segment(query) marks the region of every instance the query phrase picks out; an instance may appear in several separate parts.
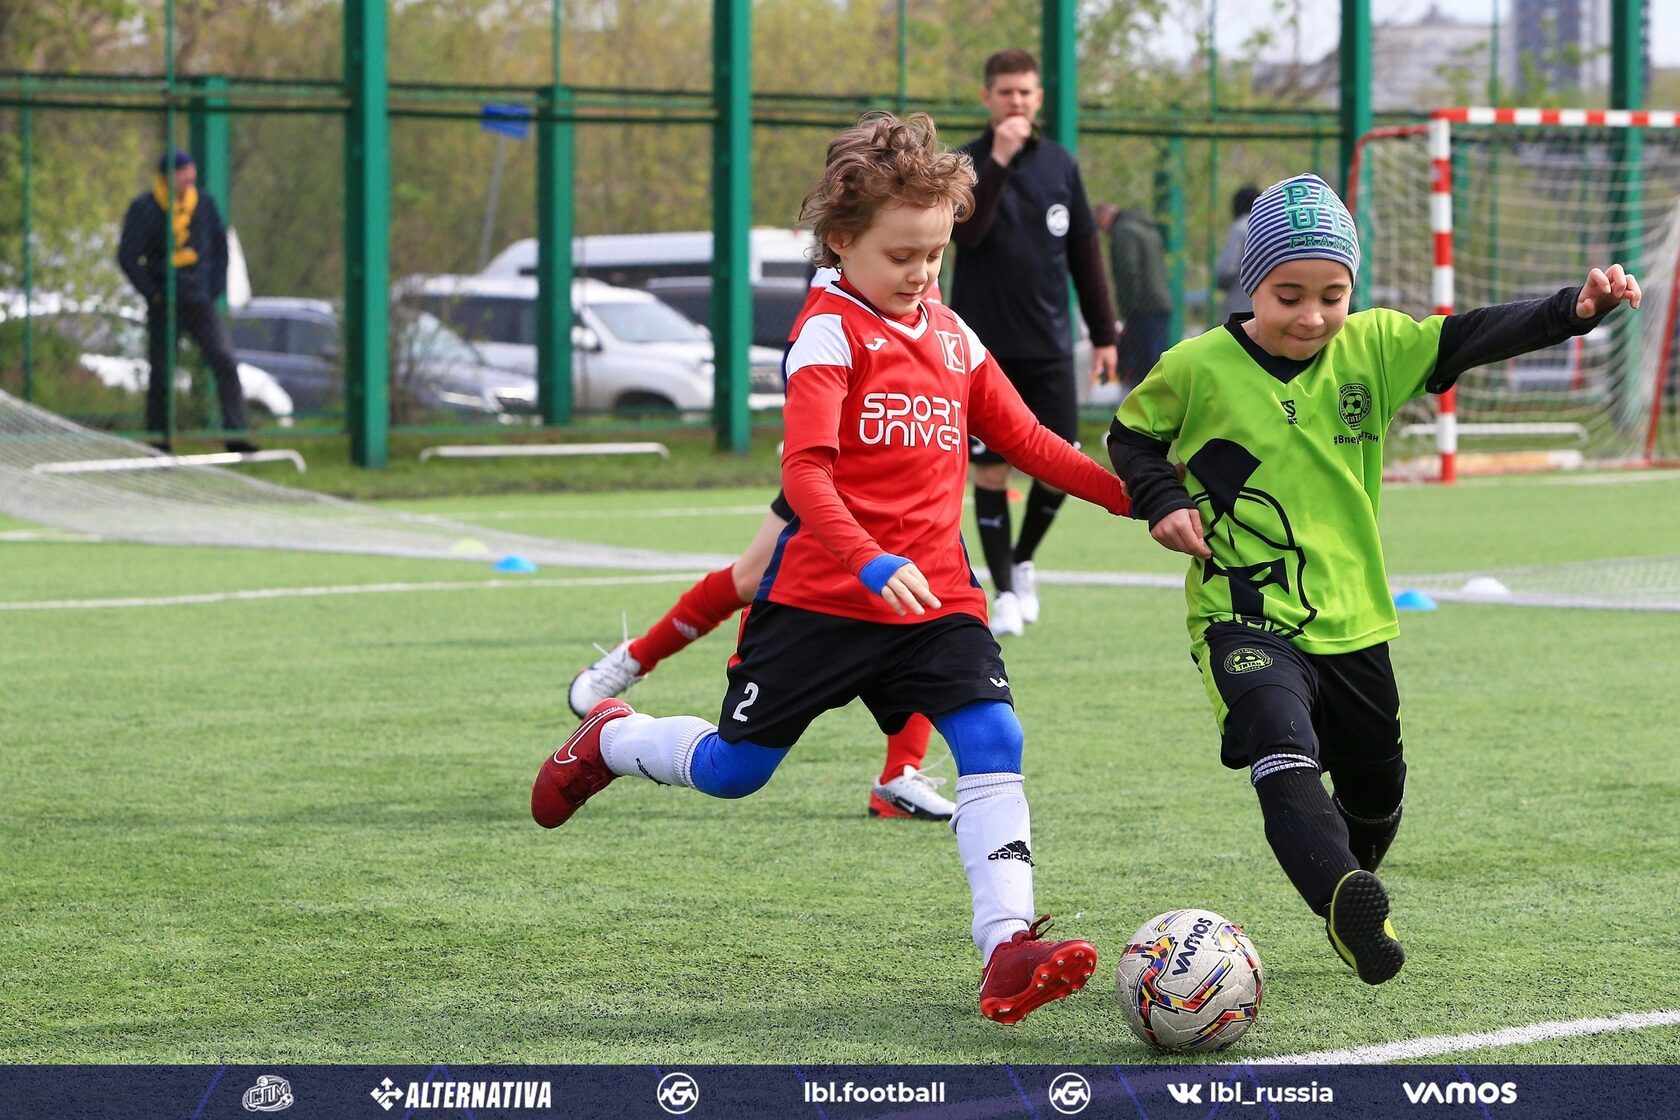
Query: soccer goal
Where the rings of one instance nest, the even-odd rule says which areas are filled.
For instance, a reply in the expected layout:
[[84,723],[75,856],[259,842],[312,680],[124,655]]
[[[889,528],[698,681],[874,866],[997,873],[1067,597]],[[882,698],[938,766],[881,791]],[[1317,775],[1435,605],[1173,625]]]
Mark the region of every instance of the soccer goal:
[[1419,316],[1553,294],[1559,287],[1581,283],[1589,266],[1620,262],[1639,277],[1644,299],[1637,315],[1620,312],[1589,334],[1546,349],[1467,372],[1450,393],[1413,403],[1397,420],[1388,468],[1396,474],[1452,481],[1460,473],[1598,466],[1680,466],[1676,376],[1680,250],[1680,129],[1675,112],[1548,109],[1458,108],[1435,110],[1426,124],[1378,129],[1360,138],[1353,167],[1350,201],[1361,227],[1366,305],[1392,306]]

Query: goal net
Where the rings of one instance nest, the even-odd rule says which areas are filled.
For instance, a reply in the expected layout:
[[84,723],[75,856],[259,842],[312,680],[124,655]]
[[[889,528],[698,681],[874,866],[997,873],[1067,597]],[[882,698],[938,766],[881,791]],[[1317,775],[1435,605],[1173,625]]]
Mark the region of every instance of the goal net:
[[1451,480],[1459,473],[1611,465],[1680,465],[1680,425],[1677,421],[1677,270],[1680,266],[1680,133],[1674,113],[1571,110],[1450,109],[1435,111],[1427,125],[1379,129],[1361,139],[1352,194],[1362,237],[1362,287],[1369,305],[1391,306],[1419,316],[1548,295],[1581,282],[1590,266],[1620,262],[1639,277],[1644,296],[1639,313],[1619,312],[1586,336],[1465,373],[1453,393],[1408,405],[1391,433],[1389,469],[1395,474]]
[[0,514],[51,527],[112,539],[156,543],[362,553],[401,557],[482,560],[519,556],[537,563],[617,570],[709,570],[730,562],[728,556],[623,548],[497,531],[437,517],[382,509],[268,483],[216,466],[171,466],[161,469],[133,469],[153,457],[148,446],[81,426],[0,391]]

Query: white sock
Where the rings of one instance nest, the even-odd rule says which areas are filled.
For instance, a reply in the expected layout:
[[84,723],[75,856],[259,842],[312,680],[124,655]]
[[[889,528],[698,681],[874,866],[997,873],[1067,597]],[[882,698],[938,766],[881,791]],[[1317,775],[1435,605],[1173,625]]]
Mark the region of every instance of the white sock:
[[698,743],[705,735],[716,730],[715,726],[698,717],[682,716],[657,718],[637,713],[609,722],[603,730],[601,744],[603,762],[616,774],[626,776],[640,775],[661,784],[694,788],[691,773],[692,757]]
[[1034,914],[1029,811],[1024,794],[1024,777],[1017,773],[989,773],[960,776],[956,784],[956,809],[952,819],[959,854],[970,885],[973,909],[972,935],[984,961],[989,961],[994,948],[1031,924]]

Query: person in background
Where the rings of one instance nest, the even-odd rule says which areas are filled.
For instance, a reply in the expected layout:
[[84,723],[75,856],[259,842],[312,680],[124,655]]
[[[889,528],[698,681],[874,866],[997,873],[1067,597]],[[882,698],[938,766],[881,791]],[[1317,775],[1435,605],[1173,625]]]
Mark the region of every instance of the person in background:
[[151,188],[133,198],[122,224],[117,261],[146,306],[149,368],[145,424],[159,450],[169,452],[167,355],[168,325],[165,252],[173,254],[175,273],[175,329],[195,340],[214,374],[229,451],[244,453],[257,450],[243,435],[249,425],[235,357],[216,305],[226,288],[228,261],[226,230],[214,199],[196,189],[197,169],[190,152],[175,150],[162,156]]
[[1116,306],[1122,325],[1118,348],[1118,378],[1123,396],[1147,374],[1167,347],[1172,305],[1166,271],[1164,243],[1155,221],[1142,210],[1104,202],[1095,209],[1098,227],[1109,236],[1111,274],[1113,279]]
[[1252,312],[1253,308],[1252,300],[1239,282],[1239,269],[1247,241],[1250,212],[1259,194],[1258,186],[1247,182],[1234,192],[1231,200],[1232,220],[1228,230],[1226,240],[1216,261],[1216,286],[1225,291],[1225,299],[1219,322],[1224,323],[1232,314]]
[[[984,133],[961,148],[972,160],[978,176],[973,214],[956,224],[952,237],[958,248],[948,303],[969,323],[1039,422],[1071,444],[1078,443],[1077,381],[1073,365],[1068,283],[1071,276],[1093,345],[1091,376],[1105,382],[1116,365],[1116,327],[1102,262],[1100,239],[1075,159],[1065,147],[1039,134],[1033,122],[1045,99],[1038,62],[1028,51],[1012,49],[995,52],[985,63],[982,99],[992,121]],[[982,550],[995,592],[989,624],[996,635],[1019,635],[1040,616],[1033,557],[1065,498],[1064,493],[1039,479],[1027,496],[1019,538],[1013,541],[1007,494],[1010,466],[995,450],[978,445],[972,449],[975,513]]]

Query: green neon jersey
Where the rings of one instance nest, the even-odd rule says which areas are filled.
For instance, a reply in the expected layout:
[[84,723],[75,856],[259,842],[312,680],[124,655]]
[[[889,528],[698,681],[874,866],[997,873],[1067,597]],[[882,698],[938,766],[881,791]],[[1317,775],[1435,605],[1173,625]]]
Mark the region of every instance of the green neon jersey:
[[1213,559],[1192,561],[1186,580],[1190,634],[1197,647],[1209,623],[1236,621],[1284,637],[1309,654],[1345,653],[1375,645],[1398,635],[1398,620],[1389,590],[1377,522],[1386,431],[1402,404],[1422,395],[1436,365],[1444,316],[1417,321],[1399,311],[1372,308],[1349,315],[1340,331],[1310,362],[1269,361],[1232,323],[1175,346],[1123,402],[1116,420],[1131,431],[1174,446],[1174,456],[1188,468],[1184,483],[1199,511]]

